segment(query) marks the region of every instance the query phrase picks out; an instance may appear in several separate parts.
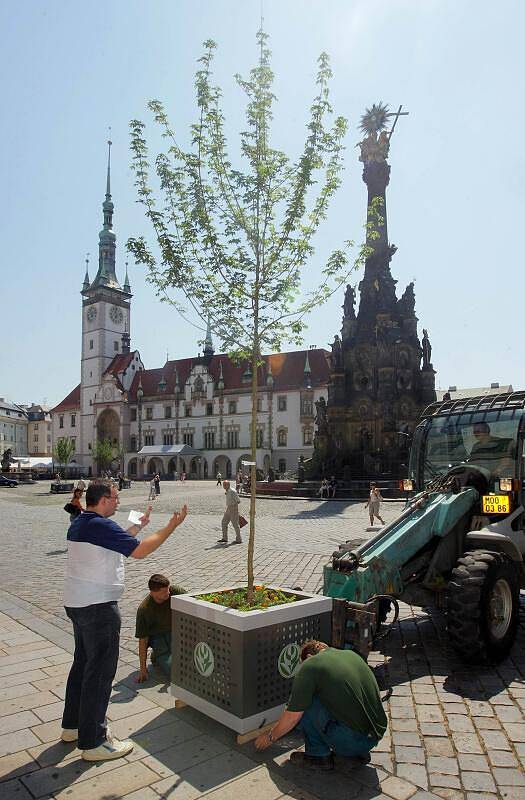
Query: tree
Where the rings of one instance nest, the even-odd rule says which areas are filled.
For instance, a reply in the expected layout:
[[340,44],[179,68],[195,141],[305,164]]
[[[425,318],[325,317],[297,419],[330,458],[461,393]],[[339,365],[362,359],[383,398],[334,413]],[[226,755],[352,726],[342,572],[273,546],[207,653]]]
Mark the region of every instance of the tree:
[[[344,117],[334,117],[329,100],[330,65],[326,53],[318,58],[317,94],[311,107],[304,148],[293,164],[285,153],[272,147],[269,135],[275,97],[272,91],[273,78],[266,34],[261,30],[257,35],[259,58],[248,79],[235,78],[247,97],[245,130],[240,133],[240,155],[235,166],[228,155],[220,88],[214,84],[212,70],[215,42],[206,41],[195,81],[198,119],[191,129],[191,148],[185,151],[178,142],[162,103],[156,99],[147,104],[167,141],[167,149],[156,156],[155,163],[162,200],[156,202],[150,183],[150,168],[144,123],[138,119],[130,122],[132,155],[139,200],[152,224],[160,253],[157,258],[143,237],[130,239],[127,245],[138,263],[144,264],[159,296],[185,314],[188,306],[203,320],[210,320],[223,348],[238,362],[245,360],[251,377],[251,461],[256,462],[257,398],[263,351],[279,351],[284,341],[300,344],[307,314],[330,297],[349,277],[348,242],[330,254],[319,274],[317,286],[301,297],[301,275],[311,263],[314,253],[313,238],[341,181],[343,141],[348,126]],[[248,571],[249,598],[253,591],[256,468],[252,466]],[[369,249],[362,246],[354,266],[363,262]]]
[[99,472],[108,469],[115,458],[118,457],[118,448],[114,447],[109,439],[103,439],[95,442],[92,446],[91,454],[93,459],[97,464],[97,468]]
[[53,449],[53,458],[59,465],[64,467],[64,477],[67,477],[67,467],[71,460],[71,459],[75,452],[75,442],[69,437],[60,437],[57,441]]

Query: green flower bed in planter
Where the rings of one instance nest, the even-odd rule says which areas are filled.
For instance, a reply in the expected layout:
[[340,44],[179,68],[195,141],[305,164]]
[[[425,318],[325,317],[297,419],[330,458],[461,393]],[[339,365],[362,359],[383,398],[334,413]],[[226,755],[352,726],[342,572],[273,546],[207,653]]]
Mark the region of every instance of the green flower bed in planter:
[[239,587],[230,587],[213,593],[175,596],[171,597],[173,654],[172,661],[172,693],[181,700],[241,734],[255,729],[278,718],[290,694],[291,680],[299,667],[299,655],[302,644],[311,638],[330,642],[332,598],[277,587],[265,587],[267,592],[283,592],[283,603],[244,612],[201,597],[216,597],[225,592],[230,596],[238,592]]

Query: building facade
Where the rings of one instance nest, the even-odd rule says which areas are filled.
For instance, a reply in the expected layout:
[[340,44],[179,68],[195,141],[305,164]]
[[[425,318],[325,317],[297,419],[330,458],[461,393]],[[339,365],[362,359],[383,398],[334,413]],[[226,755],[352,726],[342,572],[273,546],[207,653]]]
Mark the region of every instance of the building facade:
[[41,456],[52,456],[52,422],[50,409],[34,403],[26,408],[27,422],[27,454],[32,457]]
[[[52,411],[52,442],[68,436],[76,443],[74,460],[88,475],[97,473],[93,452],[96,441],[109,440],[116,454],[112,469],[122,468],[132,477],[141,477],[159,472],[165,477],[182,472],[195,477],[212,477],[219,471],[225,478],[235,473],[243,460],[251,460],[251,373],[247,364],[234,364],[227,355],[214,354],[212,332],[208,329],[203,353],[191,358],[167,361],[162,368],[146,370],[137,350],[131,350],[131,291],[127,271],[122,286],[116,275],[116,238],[113,228],[113,206],[110,184],[110,154],[109,150],[102,228],[99,234],[99,262],[95,279],[90,281],[87,267],[82,290],[82,330],[80,382]],[[259,368],[257,406],[257,466],[266,472],[271,468],[280,473],[295,469],[300,456],[308,458],[313,454],[315,403],[326,395],[329,376],[328,351],[315,349],[265,355]],[[180,445],[186,445],[186,455],[180,453]]]
[[0,398],[0,457],[9,449],[13,457],[20,456],[26,456],[28,453],[28,420],[26,412],[24,408],[18,405],[11,403],[4,398]]

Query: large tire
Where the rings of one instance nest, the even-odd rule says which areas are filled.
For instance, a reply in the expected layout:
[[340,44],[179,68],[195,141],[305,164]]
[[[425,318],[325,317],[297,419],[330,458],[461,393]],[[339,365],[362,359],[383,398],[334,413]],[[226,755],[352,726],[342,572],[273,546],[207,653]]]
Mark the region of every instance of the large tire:
[[511,559],[501,553],[477,550],[465,553],[458,561],[448,586],[448,630],[451,644],[467,663],[491,663],[500,661],[506,657],[515,639],[519,612],[519,582],[516,568]]

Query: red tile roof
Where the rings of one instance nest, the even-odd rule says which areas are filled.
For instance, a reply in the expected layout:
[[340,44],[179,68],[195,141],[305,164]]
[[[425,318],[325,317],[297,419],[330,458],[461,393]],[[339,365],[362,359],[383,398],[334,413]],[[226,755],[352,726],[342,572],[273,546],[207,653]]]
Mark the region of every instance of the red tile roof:
[[105,372],[105,374],[111,374],[116,377],[127,369],[135,357],[135,352],[128,353],[115,355],[115,356]]
[[[264,364],[258,370],[258,381],[260,386],[265,386],[270,363],[274,382],[274,391],[287,391],[305,386],[305,376],[304,369],[307,354],[311,372],[310,377],[312,387],[327,384],[330,375],[329,354],[325,349],[313,349],[283,353],[278,353],[263,357]],[[166,387],[163,393],[169,395],[174,393],[175,379],[175,368],[177,369],[179,384],[182,390],[194,364],[203,362],[203,358],[188,358],[167,361],[164,367],[150,370],[142,370],[136,374],[129,391],[129,400],[136,400],[136,392],[140,379],[145,396],[152,396],[160,394],[158,385],[161,380],[165,381]],[[248,363],[243,361],[240,365],[234,364],[226,354],[213,355],[207,367],[208,371],[217,382],[222,361],[222,366],[225,391],[249,391],[250,384],[241,382]]]
[[80,405],[80,383],[55,407],[51,411],[52,413],[56,412],[65,411],[71,409],[78,408]]

